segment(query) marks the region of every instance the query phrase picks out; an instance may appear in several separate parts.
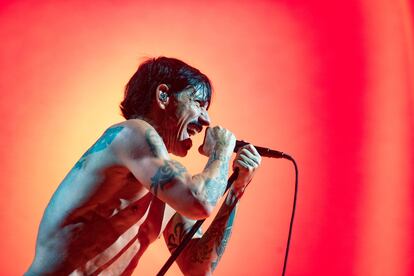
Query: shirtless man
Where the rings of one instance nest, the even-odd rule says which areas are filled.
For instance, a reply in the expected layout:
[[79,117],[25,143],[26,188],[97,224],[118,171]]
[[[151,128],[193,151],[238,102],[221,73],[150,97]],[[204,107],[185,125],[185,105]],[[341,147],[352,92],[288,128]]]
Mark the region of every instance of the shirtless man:
[[[201,174],[192,175],[178,162],[171,159],[169,153],[179,156],[185,156],[192,145],[191,137],[210,124],[208,112],[211,96],[211,85],[207,77],[198,70],[176,59],[161,57],[148,60],[141,65],[126,86],[124,99],[121,108],[125,121],[109,127],[91,148],[81,157],[56,190],[45,211],[39,228],[34,261],[25,275],[131,275],[146,248],[162,233],[169,249],[172,253],[197,219],[207,218],[224,192],[228,176],[229,162],[235,143],[235,136],[229,131],[219,126],[208,128],[200,152],[210,158]],[[238,151],[232,166],[239,168],[239,176],[230,189],[223,206],[205,233],[198,232],[176,261],[185,275],[210,275],[217,265],[229,238],[236,210],[237,198],[241,197],[261,161],[261,157],[251,144]]]

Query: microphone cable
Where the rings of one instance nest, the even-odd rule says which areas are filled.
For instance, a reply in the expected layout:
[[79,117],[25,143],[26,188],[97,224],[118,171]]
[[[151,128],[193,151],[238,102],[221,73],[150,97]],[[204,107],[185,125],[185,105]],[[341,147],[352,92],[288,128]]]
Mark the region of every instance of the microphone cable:
[[289,251],[293,226],[294,219],[296,208],[297,197],[298,189],[298,169],[296,161],[291,156],[287,155],[286,159],[290,160],[293,163],[295,171],[295,184],[294,195],[292,211],[290,223],[289,228],[287,243],[285,252],[284,263],[283,267],[282,276],[285,276]]

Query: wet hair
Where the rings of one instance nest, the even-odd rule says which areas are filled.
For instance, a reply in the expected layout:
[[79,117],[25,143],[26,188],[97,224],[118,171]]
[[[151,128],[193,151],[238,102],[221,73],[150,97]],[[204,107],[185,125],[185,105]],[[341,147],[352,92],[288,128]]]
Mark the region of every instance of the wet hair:
[[149,112],[155,98],[154,96],[157,86],[161,84],[166,84],[169,88],[169,94],[174,94],[180,92],[185,89],[191,87],[202,92],[207,102],[210,103],[212,91],[211,83],[207,76],[202,73],[197,69],[187,64],[180,60],[173,58],[159,57],[148,59],[142,63],[126,85],[124,94],[124,98],[120,105],[121,112],[125,119],[132,119],[146,116]]

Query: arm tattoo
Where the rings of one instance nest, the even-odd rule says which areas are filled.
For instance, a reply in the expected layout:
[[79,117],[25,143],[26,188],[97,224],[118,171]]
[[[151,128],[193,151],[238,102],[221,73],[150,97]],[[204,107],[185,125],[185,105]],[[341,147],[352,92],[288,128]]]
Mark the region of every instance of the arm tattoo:
[[158,168],[157,172],[155,174],[151,179],[151,190],[153,190],[154,195],[158,195],[158,189],[163,190],[165,189],[167,184],[172,182],[173,180],[177,178],[181,178],[186,171],[186,170],[179,162],[172,160],[164,160],[164,165]]
[[[201,238],[197,238],[193,244],[185,251],[185,258],[186,262],[191,263],[196,267],[200,265],[210,267],[212,271],[215,269],[223,254],[231,234],[233,224],[236,211],[237,202],[234,196],[229,194],[226,199],[225,203],[220,209],[217,215],[205,234],[201,236],[202,233],[198,232]],[[219,165],[218,169],[219,171],[216,177],[205,179],[205,189],[207,201],[215,204],[224,191],[228,173],[229,163],[229,157],[224,156],[213,152],[208,161],[206,168],[213,166],[213,164]],[[172,253],[179,245],[184,238],[186,233],[191,229],[186,229],[186,223],[179,222],[174,225],[174,231],[168,235],[167,246]],[[223,161],[218,163],[213,162],[218,160]]]
[[223,234],[216,242],[216,251],[217,257],[216,261],[212,262],[211,268],[213,272],[214,271],[218,264],[223,254],[226,247],[231,234],[233,224],[236,211],[235,207],[231,212]]
[[[168,248],[171,252],[171,253],[177,248],[184,238],[186,234],[190,231],[193,224],[189,225],[192,226],[185,229],[185,223],[179,222],[174,226],[174,232],[170,234],[169,233],[167,244]],[[202,236],[202,231],[201,227],[197,230],[196,234],[200,236]]]
[[113,141],[115,138],[124,127],[125,126],[116,126],[108,129],[105,132],[96,142],[96,143],[89,148],[75,165],[75,169],[78,169],[83,168],[87,157],[92,154],[103,150],[109,146]]
[[184,223],[177,223],[174,228],[174,232],[169,235],[167,245],[169,249],[171,252],[177,248],[183,239],[185,235],[184,227]]
[[226,182],[228,174],[229,164],[229,157],[220,156],[214,151],[210,157],[208,162],[205,168],[211,167],[213,162],[217,160],[222,161],[219,169],[219,173],[216,177],[212,178],[207,178],[205,182],[205,186],[207,199],[207,202],[212,205],[216,205],[216,204],[219,199],[223,194],[226,186]]
[[[206,233],[198,242],[195,248],[191,251],[190,261],[193,263],[202,263],[209,260],[213,252],[215,242],[216,243],[221,244],[222,239],[223,240],[225,224],[228,219],[229,212],[227,207],[225,210],[221,209]],[[215,205],[224,192],[226,187],[229,165],[229,157],[223,156],[218,154],[214,151],[210,157],[206,167],[207,168],[212,166],[213,162],[218,160],[222,161],[219,168],[219,174],[215,177],[206,179],[205,185],[207,200],[208,203]],[[231,223],[228,231],[231,231],[232,221]],[[224,251],[225,244],[223,248],[221,251]],[[230,232],[226,235],[229,236]]]
[[206,168],[210,167],[214,161],[218,160],[222,161],[226,163],[228,163],[230,158],[226,156],[224,156],[218,153],[214,150],[210,156],[208,161],[206,165]]
[[161,156],[161,148],[166,148],[162,139],[158,134],[153,128],[148,128],[145,133],[145,137],[146,141],[150,148],[150,150],[153,155],[158,157]]
[[226,246],[230,237],[236,211],[235,205],[231,206],[223,206],[210,226],[206,232],[193,249],[188,259],[193,263],[202,263],[206,261],[211,259],[212,253],[214,249],[217,257],[211,264],[211,269],[214,270],[223,254]]
[[225,189],[225,186],[219,183],[220,179],[210,179],[210,178],[206,180],[205,184],[206,192],[207,202],[212,205],[216,205],[218,203],[217,202],[222,195]]

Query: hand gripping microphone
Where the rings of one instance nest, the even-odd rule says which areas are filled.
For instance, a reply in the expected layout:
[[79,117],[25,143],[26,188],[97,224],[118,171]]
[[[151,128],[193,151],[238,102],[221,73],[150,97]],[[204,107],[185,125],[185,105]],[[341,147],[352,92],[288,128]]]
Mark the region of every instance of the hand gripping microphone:
[[[283,158],[287,159],[292,160],[292,157],[289,155],[285,153],[280,151],[274,150],[268,148],[256,146],[254,144],[254,146],[258,152],[262,157],[279,158]],[[236,140],[236,144],[234,150],[232,150],[236,153],[242,147],[249,144],[249,143],[242,140]]]

